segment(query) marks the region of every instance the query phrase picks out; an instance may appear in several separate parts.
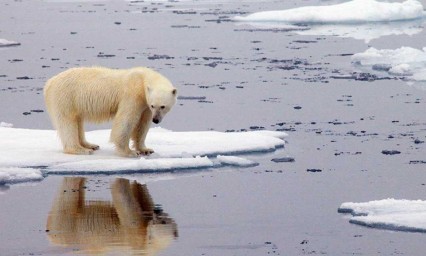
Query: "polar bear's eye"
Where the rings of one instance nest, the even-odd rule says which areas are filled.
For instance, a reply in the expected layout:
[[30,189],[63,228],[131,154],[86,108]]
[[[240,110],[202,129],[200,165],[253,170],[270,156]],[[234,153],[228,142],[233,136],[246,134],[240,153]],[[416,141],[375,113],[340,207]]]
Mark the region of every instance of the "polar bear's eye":
[[154,108],[153,104],[152,106],[151,104],[151,108]]
[[164,109],[165,107],[166,106],[161,106],[161,109]]

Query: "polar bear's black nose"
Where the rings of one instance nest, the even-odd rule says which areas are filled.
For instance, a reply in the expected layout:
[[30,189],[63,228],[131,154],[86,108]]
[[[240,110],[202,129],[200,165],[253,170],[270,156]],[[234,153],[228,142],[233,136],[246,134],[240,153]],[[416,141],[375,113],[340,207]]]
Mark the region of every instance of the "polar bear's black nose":
[[154,118],[153,121],[156,125],[157,124],[161,121],[158,119]]

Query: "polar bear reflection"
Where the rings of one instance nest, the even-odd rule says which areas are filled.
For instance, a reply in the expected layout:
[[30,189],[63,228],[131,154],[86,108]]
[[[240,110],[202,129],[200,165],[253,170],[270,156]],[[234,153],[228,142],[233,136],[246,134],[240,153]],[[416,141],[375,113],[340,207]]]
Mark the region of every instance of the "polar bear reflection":
[[105,201],[85,200],[85,178],[65,177],[48,217],[47,226],[49,240],[54,244],[72,248],[88,254],[111,253],[119,251],[129,251],[133,254],[154,255],[159,251],[167,247],[177,236],[177,227],[174,221],[159,209],[156,209],[146,186],[120,178],[115,180],[111,186],[112,202]]

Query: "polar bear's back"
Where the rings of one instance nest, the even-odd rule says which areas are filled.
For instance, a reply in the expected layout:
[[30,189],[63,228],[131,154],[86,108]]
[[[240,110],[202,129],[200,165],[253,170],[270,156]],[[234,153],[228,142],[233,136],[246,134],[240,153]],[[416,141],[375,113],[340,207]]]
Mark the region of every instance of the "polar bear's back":
[[126,90],[122,88],[127,83],[123,80],[127,79],[126,73],[130,71],[124,70],[119,70],[97,67],[92,67],[88,68],[72,68],[57,75],[48,80],[44,89],[44,92],[47,108],[50,114],[54,116],[60,116],[64,118],[71,118],[77,116],[89,121],[100,122],[110,119],[115,115],[118,105]]

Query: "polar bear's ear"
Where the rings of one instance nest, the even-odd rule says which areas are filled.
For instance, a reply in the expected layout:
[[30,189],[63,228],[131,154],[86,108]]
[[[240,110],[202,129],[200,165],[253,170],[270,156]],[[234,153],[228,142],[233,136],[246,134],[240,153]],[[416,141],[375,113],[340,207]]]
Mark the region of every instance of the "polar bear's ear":
[[173,89],[172,94],[175,95],[177,94],[177,89]]

